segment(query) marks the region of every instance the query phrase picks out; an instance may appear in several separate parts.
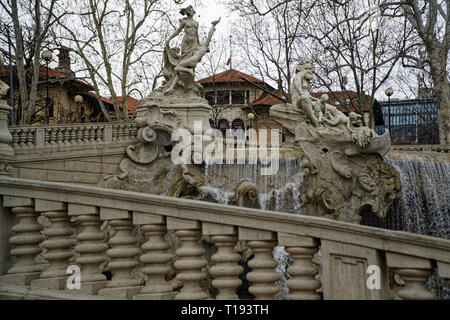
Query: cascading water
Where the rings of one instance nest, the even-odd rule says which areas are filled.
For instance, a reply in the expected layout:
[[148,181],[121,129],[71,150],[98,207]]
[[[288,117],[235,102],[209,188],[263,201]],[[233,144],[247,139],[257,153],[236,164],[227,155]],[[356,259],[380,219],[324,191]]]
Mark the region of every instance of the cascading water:
[[[402,199],[393,206],[385,219],[376,218],[372,213],[365,214],[361,223],[367,225],[395,230],[411,232],[430,236],[450,239],[450,163],[440,162],[427,162],[396,160],[386,160],[396,168],[400,175],[402,186]],[[428,282],[428,287],[435,292],[439,299],[450,300],[450,290],[441,279],[434,274]]]
[[376,218],[373,214],[368,214],[363,217],[362,224],[394,230],[397,230],[450,239],[450,198],[449,194],[450,184],[450,163],[434,162],[426,162],[395,160],[388,160],[399,172],[402,184],[402,199],[393,206],[385,219]]
[[[361,224],[394,230],[398,230],[450,239],[450,163],[434,162],[424,162],[397,160],[386,160],[396,168],[400,175],[403,195],[401,200],[394,204],[386,218],[382,219],[377,217],[371,212],[362,213],[363,218]],[[206,185],[203,189],[204,195],[204,200],[225,204],[231,204],[231,200],[234,194],[234,189],[241,180],[247,179],[255,183],[259,191],[259,197],[258,201],[260,209],[300,214],[300,192],[299,188],[302,181],[300,166],[300,159],[295,160],[280,160],[278,174],[271,176],[264,176],[260,175],[261,165],[241,164],[207,164],[205,168]],[[281,245],[274,248],[273,257],[278,262],[277,271],[282,276],[278,284],[280,288],[279,299],[286,299],[288,292],[286,281],[290,278],[286,270],[293,261]],[[434,275],[428,283],[429,288],[434,291],[439,299],[450,299],[450,292],[443,281]]]

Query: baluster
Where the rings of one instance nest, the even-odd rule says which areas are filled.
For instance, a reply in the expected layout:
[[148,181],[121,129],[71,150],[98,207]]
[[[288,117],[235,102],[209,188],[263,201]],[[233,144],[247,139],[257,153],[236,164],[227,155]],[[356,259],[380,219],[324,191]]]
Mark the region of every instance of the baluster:
[[64,130],[64,136],[63,141],[64,145],[71,145],[70,138],[71,140],[71,134],[72,128],[68,127],[65,127]]
[[73,253],[71,249],[75,242],[75,238],[71,237],[74,232],[69,226],[69,219],[67,211],[67,205],[59,202],[47,201],[37,199],[35,202],[35,209],[39,212],[43,212],[45,217],[49,219],[51,225],[45,229],[43,233],[48,238],[40,246],[48,251],[42,255],[49,263],[48,268],[40,274],[40,279],[35,280],[30,284],[34,287],[41,287],[58,290],[64,289],[66,286],[68,275],[66,272],[67,268],[67,261],[72,257]]
[[98,126],[97,128],[96,143],[102,143],[103,141],[103,134],[104,126]]
[[243,272],[243,268],[238,263],[240,260],[240,255],[233,250],[237,242],[237,232],[236,228],[232,226],[209,223],[203,223],[203,235],[211,235],[212,242],[217,246],[217,252],[211,257],[215,265],[210,268],[210,273],[215,277],[211,284],[220,291],[216,297],[217,300],[236,300],[238,297],[235,292],[242,283],[238,276]]
[[176,235],[180,238],[182,245],[176,252],[178,259],[174,265],[179,272],[176,277],[184,285],[180,291],[175,297],[176,300],[199,300],[208,298],[208,294],[204,292],[200,286],[200,281],[206,277],[206,272],[204,269],[207,263],[203,256],[205,251],[204,250],[199,243],[201,235],[201,225],[199,221],[188,220],[173,218],[167,218],[167,228],[170,230],[175,230]]
[[280,280],[280,275],[276,272],[274,270],[277,264],[273,259],[272,254],[274,248],[276,244],[276,238],[275,233],[267,231],[244,228],[239,228],[239,240],[243,240],[247,241],[247,246],[254,250],[254,258],[249,261],[248,266],[253,270],[247,274],[247,280],[253,284],[249,288],[249,292],[253,294],[257,300],[265,299],[263,300],[273,299],[273,297],[280,289],[275,285],[275,281]]
[[77,132],[76,128],[72,127],[70,129],[70,135],[69,144],[72,145],[76,144],[77,142]]
[[26,135],[27,129],[19,129],[19,144],[20,148],[25,148],[26,146]]
[[112,133],[113,140],[114,142],[118,141],[118,132],[117,125],[113,125],[112,128],[113,126]]
[[134,139],[136,138],[137,134],[137,128],[135,124],[133,122],[131,125],[131,138]]
[[319,247],[319,241],[313,238],[280,233],[278,235],[279,245],[286,246],[286,250],[294,260],[294,264],[287,269],[288,274],[293,278],[287,280],[287,287],[290,289],[289,300],[320,300],[320,296],[315,291],[320,288],[321,284],[315,277],[318,273],[317,268],[313,265],[312,260]]
[[84,127],[78,127],[77,130],[77,138],[76,142],[79,144],[82,144],[83,142],[83,133]]
[[19,135],[18,131],[20,130],[13,129],[11,130],[12,138],[12,144],[14,148],[20,148],[19,141]]
[[172,300],[176,295],[169,283],[166,282],[165,278],[169,271],[168,263],[175,256],[168,250],[170,246],[164,238],[167,232],[166,221],[165,217],[155,215],[133,212],[133,224],[138,225],[142,225],[142,229],[145,233],[147,237],[147,241],[142,246],[143,253],[139,259],[143,266],[142,271],[148,278],[145,286],[141,289],[139,294],[133,297],[134,300]]
[[133,236],[132,231],[133,226],[131,218],[131,214],[127,211],[107,208],[101,208],[100,215],[102,220],[108,220],[109,225],[116,231],[115,235],[109,239],[110,249],[106,252],[110,259],[108,266],[112,273],[112,280],[107,282],[106,288],[99,291],[99,295],[107,296],[125,299],[130,299],[139,292],[140,288],[138,279],[133,278],[132,271],[138,264],[136,257],[141,252],[137,246],[137,239]]
[[27,147],[34,147],[34,139],[35,129],[31,129],[31,128],[27,130],[26,139],[26,143]]
[[98,127],[96,126],[92,126],[90,132],[90,142],[91,144],[95,144],[96,142],[96,132]]
[[118,127],[118,141],[122,141],[124,136],[124,132],[123,127],[125,127],[121,124],[119,124]]
[[31,281],[39,278],[42,267],[36,260],[36,256],[43,251],[38,245],[44,240],[44,236],[40,232],[43,227],[36,221],[39,215],[34,209],[34,200],[29,198],[3,196],[3,206],[12,208],[11,211],[18,219],[18,223],[11,228],[14,234],[8,241],[13,247],[10,252],[12,256],[16,258],[14,265],[7,271],[7,275],[1,276],[0,281],[6,283],[11,283],[17,285],[29,285]]
[[57,142],[56,141],[57,145],[64,145],[64,133],[65,129],[63,128],[55,128],[56,131],[57,129],[57,134],[56,138]]
[[57,128],[52,128],[48,129],[49,131],[49,145],[53,146],[57,144],[56,141],[56,134]]
[[404,280],[405,284],[401,289],[397,291],[397,295],[404,300],[432,300],[436,298],[435,294],[429,291],[426,285],[428,278],[433,274],[433,268],[430,261],[427,259],[411,256],[389,252],[386,252],[386,259],[388,267],[394,269],[394,272],[398,274]]
[[130,124],[125,124],[124,127],[124,140],[126,141],[130,140]]
[[81,272],[81,290],[71,290],[71,292],[80,292],[92,295],[97,294],[99,290],[105,287],[106,283],[106,277],[100,271],[99,267],[106,259],[105,252],[108,247],[105,241],[105,234],[100,229],[101,222],[99,215],[99,211],[97,207],[74,204],[69,204],[68,208],[69,216],[76,216],[81,229],[77,236],[78,243],[75,247],[75,250],[79,255],[75,262],[80,266]]
[[90,131],[91,127],[90,126],[86,126],[84,127],[83,136],[83,143],[88,144],[90,143],[90,139],[89,141],[90,135]]

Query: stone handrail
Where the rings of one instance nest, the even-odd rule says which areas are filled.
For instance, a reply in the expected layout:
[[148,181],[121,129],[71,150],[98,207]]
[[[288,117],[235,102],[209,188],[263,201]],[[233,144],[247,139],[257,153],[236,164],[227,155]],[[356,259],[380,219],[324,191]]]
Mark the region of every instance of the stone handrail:
[[[352,224],[315,217],[296,215],[125,191],[58,183],[0,177],[0,190],[3,206],[0,218],[1,230],[12,230],[8,241],[14,247],[9,251],[6,244],[2,243],[0,266],[5,267],[9,254],[17,259],[0,278],[0,294],[8,282],[23,287],[59,290],[65,294],[79,292],[95,297],[109,297],[125,299],[204,299],[210,297],[198,284],[206,277],[204,251],[199,242],[201,236],[209,236],[219,251],[211,257],[214,264],[209,270],[214,279],[211,284],[220,291],[215,299],[236,299],[235,289],[240,286],[242,269],[238,264],[240,257],[233,249],[240,239],[253,251],[254,257],[247,263],[252,270],[245,277],[251,284],[249,291],[258,299],[272,299],[279,289],[275,284],[280,275],[273,270],[277,264],[271,254],[276,245],[284,246],[295,262],[287,270],[291,277],[287,282],[290,299],[321,299],[316,290],[322,287],[324,299],[384,299],[388,298],[417,299],[431,299],[435,296],[426,288],[426,282],[436,266],[441,279],[450,280],[450,240]],[[167,230],[174,231],[183,244],[176,252],[175,268],[178,272],[176,278],[183,286],[180,291],[174,291],[165,278],[169,271],[169,261],[173,258],[165,237]],[[81,268],[81,289],[66,290],[66,266],[74,263]],[[381,288],[366,288],[368,267],[377,265],[381,273]],[[138,265],[137,257],[142,265],[142,272],[149,278],[144,286],[131,276],[131,270]],[[389,271],[399,274],[406,284],[398,290],[389,287]],[[131,230],[137,224],[148,237],[140,248]],[[100,227],[105,220],[115,231],[107,246],[105,236]],[[108,282],[98,268],[106,259],[113,276]],[[43,247],[46,251],[42,256],[49,262],[44,271],[34,258],[41,253]],[[313,258],[320,248],[320,280]],[[41,233],[43,227],[37,222],[40,215],[47,217],[50,222]],[[7,227],[15,214],[17,225]],[[0,238],[4,242],[7,237],[3,233]],[[78,225],[74,226],[73,217]]]
[[391,146],[391,150],[400,151],[410,151],[431,152],[450,153],[450,145],[441,145],[438,144],[434,145],[393,145]]
[[133,140],[136,138],[137,128],[134,122],[114,122],[110,123],[91,123],[63,124],[43,126],[14,126],[9,128],[12,138],[12,147],[17,150],[35,148],[62,146],[79,145],[102,144]]

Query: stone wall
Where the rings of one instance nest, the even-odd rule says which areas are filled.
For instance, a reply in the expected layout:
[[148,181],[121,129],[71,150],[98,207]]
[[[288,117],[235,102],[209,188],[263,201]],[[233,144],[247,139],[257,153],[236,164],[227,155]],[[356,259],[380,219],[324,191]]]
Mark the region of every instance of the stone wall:
[[47,126],[17,126],[10,128],[13,137],[12,142],[14,150],[14,160],[9,163],[13,166],[12,177],[36,180],[96,185],[104,176],[118,173],[118,166],[125,154],[126,147],[136,141],[136,128],[133,122],[124,122],[122,123],[105,123]]
[[76,183],[88,185],[97,185],[103,176],[118,173],[118,165],[123,157],[124,152],[114,155],[104,155],[85,157],[72,157],[67,159],[61,160],[30,161],[28,162],[15,164],[13,170],[13,177],[36,180],[59,182]]

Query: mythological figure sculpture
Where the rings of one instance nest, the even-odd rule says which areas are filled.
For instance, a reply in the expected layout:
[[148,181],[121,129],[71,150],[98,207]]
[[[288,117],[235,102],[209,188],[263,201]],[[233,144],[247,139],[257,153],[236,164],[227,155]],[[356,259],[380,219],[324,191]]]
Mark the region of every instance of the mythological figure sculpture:
[[311,96],[310,92],[315,70],[314,65],[310,62],[303,62],[296,69],[296,74],[291,85],[290,93],[292,104],[280,104],[271,107],[270,112],[271,119],[283,125],[293,137],[295,144],[301,147],[304,154],[302,161],[303,180],[301,185],[302,211],[305,214],[330,217],[335,219],[357,223],[361,220],[360,211],[369,205],[373,212],[380,217],[384,217],[393,201],[401,196],[401,185],[398,174],[390,164],[383,162],[382,156],[386,154],[390,146],[389,133],[379,136],[371,129],[363,124],[362,115],[352,112],[347,116],[332,105],[326,103],[329,97],[325,94],[319,99]]
[[[191,5],[181,10],[180,13],[187,16],[181,20],[178,28],[168,39],[165,44],[164,55],[164,75],[166,82],[163,92],[168,94],[172,93],[177,85],[187,88],[190,85],[200,87],[194,80],[196,67],[208,50],[211,39],[215,30],[215,26],[219,23],[220,19],[212,22],[212,26],[205,42],[200,45],[198,34],[198,23],[193,19],[195,12]],[[181,46],[181,50],[178,48],[170,48],[170,41],[182,32],[183,30],[184,34]],[[190,81],[183,80],[180,73],[184,73],[190,76]]]

